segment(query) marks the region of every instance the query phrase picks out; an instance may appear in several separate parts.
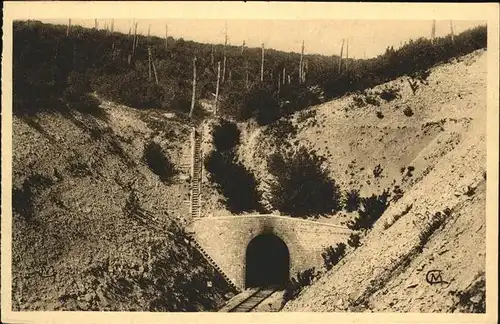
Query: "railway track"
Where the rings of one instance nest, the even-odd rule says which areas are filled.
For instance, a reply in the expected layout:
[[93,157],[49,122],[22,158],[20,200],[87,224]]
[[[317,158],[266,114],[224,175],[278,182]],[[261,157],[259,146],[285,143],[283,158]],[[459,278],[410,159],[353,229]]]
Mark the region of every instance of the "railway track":
[[269,297],[274,293],[281,289],[278,287],[264,287],[260,288],[252,294],[239,303],[228,310],[228,312],[250,312],[263,301]]

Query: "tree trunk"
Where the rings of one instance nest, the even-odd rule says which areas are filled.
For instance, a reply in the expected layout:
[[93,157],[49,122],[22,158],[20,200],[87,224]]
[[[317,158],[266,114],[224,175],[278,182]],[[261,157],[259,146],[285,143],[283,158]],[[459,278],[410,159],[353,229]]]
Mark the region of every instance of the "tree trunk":
[[193,83],[192,94],[191,108],[190,110],[189,117],[192,117],[193,112],[195,107],[196,93],[196,55],[193,59],[193,80],[192,85]]
[[154,62],[154,60],[152,60],[152,65],[155,78],[156,83],[157,85],[159,84],[156,68]]
[[221,64],[219,60],[218,64],[217,77],[216,91],[215,98],[215,114],[217,117],[218,109],[218,102],[219,94],[220,76]]
[[302,78],[303,68],[303,63],[304,45],[304,40],[303,40],[301,49],[301,53],[299,65],[299,83],[302,83],[303,77]]
[[214,45],[212,45],[211,50],[211,64],[213,67],[214,61]]
[[349,60],[348,62],[349,56],[348,57],[349,53],[349,41],[347,38],[346,45],[346,52],[345,69],[347,73],[348,71],[348,66]]
[[67,36],[69,36],[71,27],[71,19],[69,19],[68,23],[67,32]]
[[434,44],[435,40],[435,34],[436,22],[437,21],[433,20],[431,32],[431,43]]
[[245,84],[247,90],[249,87],[249,79],[248,64],[248,60],[246,60],[245,63]]
[[166,29],[165,36],[165,48],[167,51],[168,47],[168,25],[165,25]]
[[262,47],[261,60],[261,70],[260,81],[263,82],[264,78],[264,56],[265,54],[264,43],[262,43]]
[[451,40],[453,44],[454,42],[454,33],[452,20],[450,20],[450,26]]
[[222,79],[222,83],[226,82],[225,81],[226,67],[226,56],[224,52],[223,63]]
[[338,72],[339,75],[341,72],[341,66],[343,53],[344,41],[346,40],[342,39],[342,43],[341,48],[339,61]]
[[283,74],[282,72],[283,79],[282,77],[283,80],[282,81],[284,86],[286,79],[286,69],[284,66],[283,70]]
[[148,72],[149,72],[148,76],[148,80],[151,81],[152,72],[151,65],[151,49],[152,48],[148,47]]

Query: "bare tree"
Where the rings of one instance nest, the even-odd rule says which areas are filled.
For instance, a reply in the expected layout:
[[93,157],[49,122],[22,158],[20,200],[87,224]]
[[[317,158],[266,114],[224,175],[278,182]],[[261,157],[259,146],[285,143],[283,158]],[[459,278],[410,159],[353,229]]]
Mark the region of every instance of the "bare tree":
[[341,66],[343,53],[344,43],[344,41],[346,40],[342,39],[342,43],[340,53],[339,63],[338,72],[340,75],[341,71]]
[[451,40],[453,44],[454,42],[454,32],[452,20],[450,20],[450,26]]
[[263,82],[264,78],[264,60],[265,52],[264,43],[262,43],[262,47],[261,60],[261,68],[260,81]]
[[218,111],[218,105],[219,93],[220,77],[221,63],[222,62],[218,61],[217,80],[216,88],[215,99],[215,115],[217,115]]
[[192,96],[191,107],[189,115],[191,118],[195,107],[196,95],[196,55],[193,59],[193,73],[192,92]]
[[301,53],[299,65],[299,83],[302,83],[303,78],[302,74],[303,72],[303,63],[304,45],[304,39],[302,42]]
[[168,47],[168,24],[166,24],[165,27],[165,48],[167,51]]
[[67,32],[67,36],[69,36],[71,27],[71,17],[68,22]]

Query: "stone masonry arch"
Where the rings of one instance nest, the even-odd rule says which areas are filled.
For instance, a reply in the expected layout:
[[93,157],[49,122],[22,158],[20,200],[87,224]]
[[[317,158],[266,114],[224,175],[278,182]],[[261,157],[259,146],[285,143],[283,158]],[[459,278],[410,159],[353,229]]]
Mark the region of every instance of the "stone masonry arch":
[[288,249],[290,263],[289,276],[294,277],[298,272],[314,267],[318,269],[324,264],[321,255],[325,247],[347,241],[349,236],[353,231],[343,226],[328,224],[317,221],[311,221],[284,216],[270,215],[247,215],[243,216],[228,216],[195,218],[188,228],[196,240],[238,289],[245,289],[246,267],[246,253],[248,245],[252,240],[260,235],[274,235],[282,240]]

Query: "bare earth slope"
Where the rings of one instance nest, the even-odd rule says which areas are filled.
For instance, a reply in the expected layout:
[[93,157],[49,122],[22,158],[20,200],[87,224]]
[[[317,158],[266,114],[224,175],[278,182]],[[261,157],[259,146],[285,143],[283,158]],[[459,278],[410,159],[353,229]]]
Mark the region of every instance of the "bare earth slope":
[[[368,311],[423,312],[484,311],[486,155],[486,51],[480,50],[432,69],[426,85],[421,85],[414,96],[405,80],[400,79],[389,83],[400,88],[402,98],[387,102],[382,101],[380,106],[348,107],[353,99],[349,96],[316,107],[316,124],[300,123],[299,141],[308,142],[329,158],[329,169],[344,189],[360,188],[364,196],[399,184],[405,193],[397,202],[393,202],[362,241],[362,246],[350,253],[329,272],[284,307],[283,311]],[[431,285],[426,280],[429,270],[439,270],[445,283]],[[379,163],[383,170],[381,176],[375,177],[372,170]],[[412,108],[413,116],[408,117],[402,112],[405,107]],[[407,175],[408,166],[415,167],[411,175]],[[384,117],[378,118],[375,111],[380,111]]]
[[[44,114],[27,118],[13,117],[13,306],[15,310],[96,310],[151,311],[214,310],[224,301],[223,297],[230,289],[189,242],[177,224],[188,214],[188,182],[181,177],[185,170],[182,168],[183,156],[189,153],[189,127],[174,119],[167,119],[159,112],[145,113],[134,109],[105,102],[104,107],[108,117],[99,119],[74,112],[68,115]],[[144,147],[151,141],[158,143],[167,154],[179,172],[170,182],[163,182],[150,169],[143,159]],[[207,288],[206,280],[213,281],[213,288]]]

